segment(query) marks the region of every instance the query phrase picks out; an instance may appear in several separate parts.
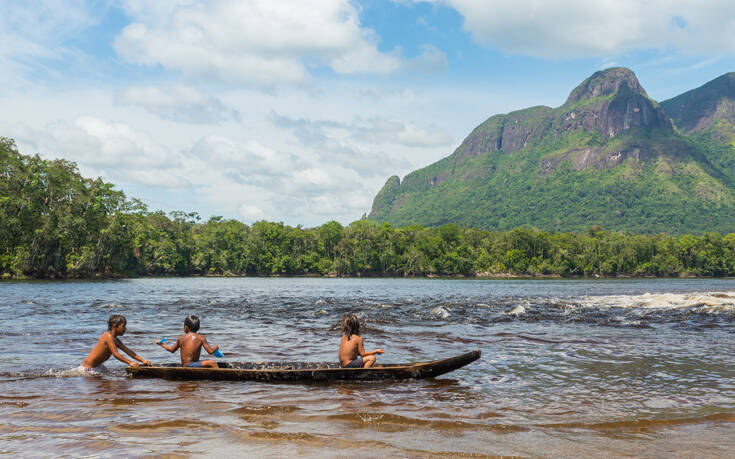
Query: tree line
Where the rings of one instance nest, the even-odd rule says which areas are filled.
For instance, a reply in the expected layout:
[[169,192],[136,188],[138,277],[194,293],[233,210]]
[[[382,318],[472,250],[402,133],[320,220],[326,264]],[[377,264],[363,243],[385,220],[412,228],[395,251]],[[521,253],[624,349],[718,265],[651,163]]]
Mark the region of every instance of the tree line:
[[151,211],[140,200],[128,198],[108,182],[82,177],[74,163],[64,160],[48,160],[19,154],[13,140],[0,137],[0,276],[4,278],[80,278],[161,275],[255,275],[419,276],[536,275],[584,276],[644,275],[649,276],[735,276],[735,234],[634,234],[609,231],[595,225],[580,233],[548,232],[534,228],[519,227],[510,231],[488,231],[449,224],[433,228],[418,226],[399,227],[364,219],[344,226],[334,220],[312,229],[263,220],[250,225],[216,216],[203,222],[196,213]]

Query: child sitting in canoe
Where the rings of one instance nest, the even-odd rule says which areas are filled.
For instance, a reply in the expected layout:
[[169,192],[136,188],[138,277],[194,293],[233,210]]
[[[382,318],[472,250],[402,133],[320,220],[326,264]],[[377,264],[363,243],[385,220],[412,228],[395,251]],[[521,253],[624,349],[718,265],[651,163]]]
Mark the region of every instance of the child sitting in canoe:
[[210,346],[205,337],[197,333],[200,327],[200,321],[198,317],[194,315],[189,315],[184,322],[184,334],[179,336],[175,344],[171,346],[164,345],[162,340],[155,341],[157,344],[172,353],[180,348],[182,366],[187,367],[195,367],[218,368],[217,362],[213,360],[199,361],[202,346],[209,354],[213,354],[220,348],[216,345]]
[[343,368],[369,368],[375,363],[376,359],[375,354],[384,354],[383,348],[368,352],[364,350],[363,343],[363,339],[359,336],[360,330],[359,320],[355,314],[345,314],[342,319],[341,325],[341,329],[343,333],[341,340],[339,351],[339,360]]
[[78,369],[82,374],[89,375],[99,375],[108,373],[107,368],[102,364],[112,356],[121,361],[131,366],[138,366],[137,362],[129,360],[120,354],[119,349],[123,351],[131,357],[145,365],[150,365],[149,361],[144,359],[123,344],[118,337],[124,335],[126,331],[126,318],[118,314],[112,314],[108,320],[108,330],[101,335],[97,343]]

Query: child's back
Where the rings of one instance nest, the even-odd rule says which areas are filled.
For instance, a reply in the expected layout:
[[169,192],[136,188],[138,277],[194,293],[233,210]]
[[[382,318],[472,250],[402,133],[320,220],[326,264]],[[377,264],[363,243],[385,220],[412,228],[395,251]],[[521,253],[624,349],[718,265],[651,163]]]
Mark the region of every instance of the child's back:
[[179,336],[178,341],[180,349],[182,365],[186,366],[191,363],[199,361],[202,347],[207,340],[203,336],[191,331]]
[[197,333],[200,325],[198,317],[194,315],[189,315],[184,322],[184,334],[179,336],[175,344],[171,347],[164,345],[159,339],[156,343],[170,352],[174,352],[180,348],[182,366],[189,367],[201,367],[218,368],[217,362],[213,360],[209,360],[199,361],[202,347],[210,354],[214,353],[220,348],[216,345],[210,346],[205,337]]
[[341,327],[343,332],[340,344],[339,353],[340,364],[345,368],[369,368],[375,363],[376,359],[375,354],[382,354],[384,351],[380,349],[368,352],[364,350],[364,341],[359,335],[360,329],[359,320],[355,314],[347,314],[343,316]]
[[347,335],[343,335],[341,339],[339,351],[339,359],[342,366],[346,366],[359,356],[359,345],[362,341],[361,337],[357,335],[351,335],[348,339]]

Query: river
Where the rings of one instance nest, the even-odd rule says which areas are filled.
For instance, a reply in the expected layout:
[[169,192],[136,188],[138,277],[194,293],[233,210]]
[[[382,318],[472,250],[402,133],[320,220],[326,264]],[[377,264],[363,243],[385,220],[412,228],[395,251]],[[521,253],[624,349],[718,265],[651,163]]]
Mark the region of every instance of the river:
[[[608,456],[725,457],[735,452],[735,279],[669,279],[538,280],[260,278],[148,278],[116,281],[0,282],[0,417],[0,454],[45,457],[178,455],[220,457],[301,455],[315,457],[376,456],[414,457],[469,454],[532,457]],[[113,373],[102,377],[69,376],[68,370],[79,365],[105,329],[109,314],[125,314],[128,330],[121,341],[154,363],[179,360],[153,343],[162,336],[172,340],[182,332],[185,315],[197,313],[210,343],[219,345],[228,361],[335,361],[340,337],[338,323],[344,312],[358,313],[367,349],[385,348],[377,363],[413,362],[447,357],[474,349],[482,350],[482,358],[466,367],[435,379],[397,382],[268,384],[251,382],[189,382],[128,378],[122,363],[112,359],[106,363]]]

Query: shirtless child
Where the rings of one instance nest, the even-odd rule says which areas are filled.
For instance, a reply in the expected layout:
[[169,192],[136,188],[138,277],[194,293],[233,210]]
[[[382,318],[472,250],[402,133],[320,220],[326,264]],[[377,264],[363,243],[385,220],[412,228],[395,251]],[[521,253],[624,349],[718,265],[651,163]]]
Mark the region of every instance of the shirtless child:
[[118,337],[124,335],[126,331],[126,320],[124,316],[116,314],[112,314],[108,320],[108,331],[103,333],[93,349],[83,362],[79,368],[84,374],[93,375],[99,375],[108,372],[107,368],[102,364],[112,356],[125,363],[131,366],[138,366],[137,362],[129,360],[120,354],[118,348],[130,356],[144,365],[150,365],[150,362],[139,356],[122,343]]
[[169,347],[163,344],[164,343],[160,340],[155,343],[172,353],[181,348],[181,358],[182,366],[187,367],[197,367],[218,368],[217,362],[213,360],[209,360],[199,361],[202,346],[210,354],[214,353],[220,348],[216,345],[211,347],[204,336],[196,333],[200,327],[200,322],[198,317],[194,315],[189,315],[184,322],[184,334],[179,336],[175,344]]
[[341,326],[343,334],[340,345],[339,352],[339,359],[343,368],[369,368],[375,363],[376,359],[375,354],[383,354],[385,350],[379,349],[368,352],[365,351],[363,345],[363,339],[359,336],[360,330],[359,320],[355,314],[345,314],[342,319]]

